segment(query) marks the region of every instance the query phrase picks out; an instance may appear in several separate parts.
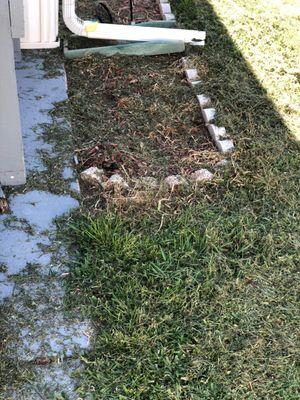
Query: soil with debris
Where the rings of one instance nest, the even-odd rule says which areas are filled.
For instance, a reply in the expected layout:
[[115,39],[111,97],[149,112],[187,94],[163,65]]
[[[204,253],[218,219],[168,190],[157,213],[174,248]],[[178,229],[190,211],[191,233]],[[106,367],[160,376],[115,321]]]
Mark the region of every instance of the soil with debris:
[[[199,106],[192,89],[188,86],[178,56],[136,57],[121,57],[107,58],[98,56],[67,62],[69,85],[69,96],[73,129],[77,146],[76,153],[79,161],[78,173],[92,166],[103,169],[107,178],[114,174],[119,173],[129,180],[146,176],[152,176],[160,180],[171,174],[187,175],[200,168],[210,168],[222,158],[211,142],[201,118]],[[91,189],[86,187],[84,192]]]
[[[155,0],[134,0],[133,3],[133,18],[135,22],[147,21],[148,20],[161,20],[162,18],[157,1]],[[114,23],[125,24],[130,23],[130,0],[111,0],[109,1],[102,1],[108,8],[112,15]],[[97,17],[97,5],[101,2],[97,1],[85,0],[81,0],[77,2],[77,12],[80,17],[89,18],[93,18]]]

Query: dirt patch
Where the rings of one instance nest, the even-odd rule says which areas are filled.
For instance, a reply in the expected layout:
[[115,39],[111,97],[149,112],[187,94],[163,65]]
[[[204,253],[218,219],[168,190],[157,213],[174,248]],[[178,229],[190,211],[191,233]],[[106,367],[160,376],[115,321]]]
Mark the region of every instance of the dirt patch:
[[107,58],[96,56],[67,62],[72,123],[79,163],[78,172],[91,166],[96,166],[105,170],[108,177],[116,173],[122,173],[128,180],[146,176],[153,176],[160,180],[171,174],[187,175],[200,168],[211,167],[221,159],[208,136],[200,114],[199,106],[193,92],[187,83],[178,56],[144,58],[132,57],[123,57]]

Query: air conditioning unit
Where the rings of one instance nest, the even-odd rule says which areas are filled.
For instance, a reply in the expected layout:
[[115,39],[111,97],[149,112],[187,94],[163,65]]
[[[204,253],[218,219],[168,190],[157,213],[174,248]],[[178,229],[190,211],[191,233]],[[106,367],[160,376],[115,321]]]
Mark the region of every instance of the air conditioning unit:
[[59,42],[57,38],[58,34],[58,20],[59,0],[23,0],[24,8],[25,36],[21,40],[21,49],[31,49],[54,48],[59,46]]

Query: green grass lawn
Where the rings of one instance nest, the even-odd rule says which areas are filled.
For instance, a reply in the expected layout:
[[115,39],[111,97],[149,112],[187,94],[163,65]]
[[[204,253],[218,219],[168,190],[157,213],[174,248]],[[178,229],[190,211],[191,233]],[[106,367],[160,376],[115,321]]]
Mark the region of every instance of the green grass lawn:
[[[217,66],[222,77],[229,73],[230,85],[221,85],[225,91],[225,96],[230,95],[239,78],[243,88],[246,78],[244,74],[245,66],[248,70],[247,79],[248,81],[250,72],[264,89],[283,119],[285,124],[296,137],[300,138],[300,34],[299,26],[300,12],[299,2],[295,0],[271,0],[267,2],[260,0],[245,1],[241,0],[224,0],[196,1],[197,8],[193,7],[193,0],[185,0],[179,1],[173,0],[179,9],[182,22],[189,27],[200,27],[206,29],[208,37],[207,46],[204,52],[207,57],[215,57],[208,67]],[[219,98],[219,89],[212,87],[213,94]],[[239,68],[241,54],[243,58],[242,63],[244,67]],[[213,68],[214,80],[219,79],[220,75],[214,73]],[[259,105],[254,100],[254,104],[249,104],[250,108]],[[214,22],[218,17],[218,24]],[[235,47],[233,52],[232,45]]]
[[182,24],[188,27],[208,30],[207,46],[197,55],[192,55],[204,82],[204,91],[212,97],[222,122],[228,129],[236,143],[236,152],[232,155],[230,165],[218,182],[199,189],[191,199],[175,196],[140,214],[130,209],[126,214],[111,212],[73,222],[73,241],[78,247],[78,262],[68,278],[69,304],[81,307],[82,312],[93,320],[97,333],[92,350],[84,356],[85,368],[78,389],[84,399],[88,392],[95,399],[115,400],[136,399],[154,400],[181,399],[188,400],[221,399],[299,399],[299,344],[296,337],[299,332],[299,230],[299,144],[293,139],[297,132],[297,95],[300,85],[296,82],[297,18],[289,13],[296,2],[231,1],[227,0],[197,1],[196,6],[189,0],[174,3]]

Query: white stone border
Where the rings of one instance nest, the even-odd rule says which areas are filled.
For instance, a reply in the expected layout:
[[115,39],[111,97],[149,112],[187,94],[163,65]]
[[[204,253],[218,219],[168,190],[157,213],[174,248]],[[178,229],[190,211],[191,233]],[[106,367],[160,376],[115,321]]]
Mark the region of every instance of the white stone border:
[[[234,144],[232,140],[224,127],[219,127],[216,125],[214,123],[216,116],[216,110],[212,107],[212,103],[210,98],[205,94],[198,94],[196,95],[201,111],[202,117],[205,123],[207,129],[212,139],[218,150],[222,153],[228,153],[234,151]],[[196,88],[201,84],[198,73],[197,69],[193,68],[188,68],[187,58],[183,57],[181,61],[185,70],[185,74],[188,82],[191,87]]]
[[175,15],[172,13],[171,6],[168,0],[158,0],[158,4],[160,9],[161,14],[164,20],[171,21],[176,21]]

